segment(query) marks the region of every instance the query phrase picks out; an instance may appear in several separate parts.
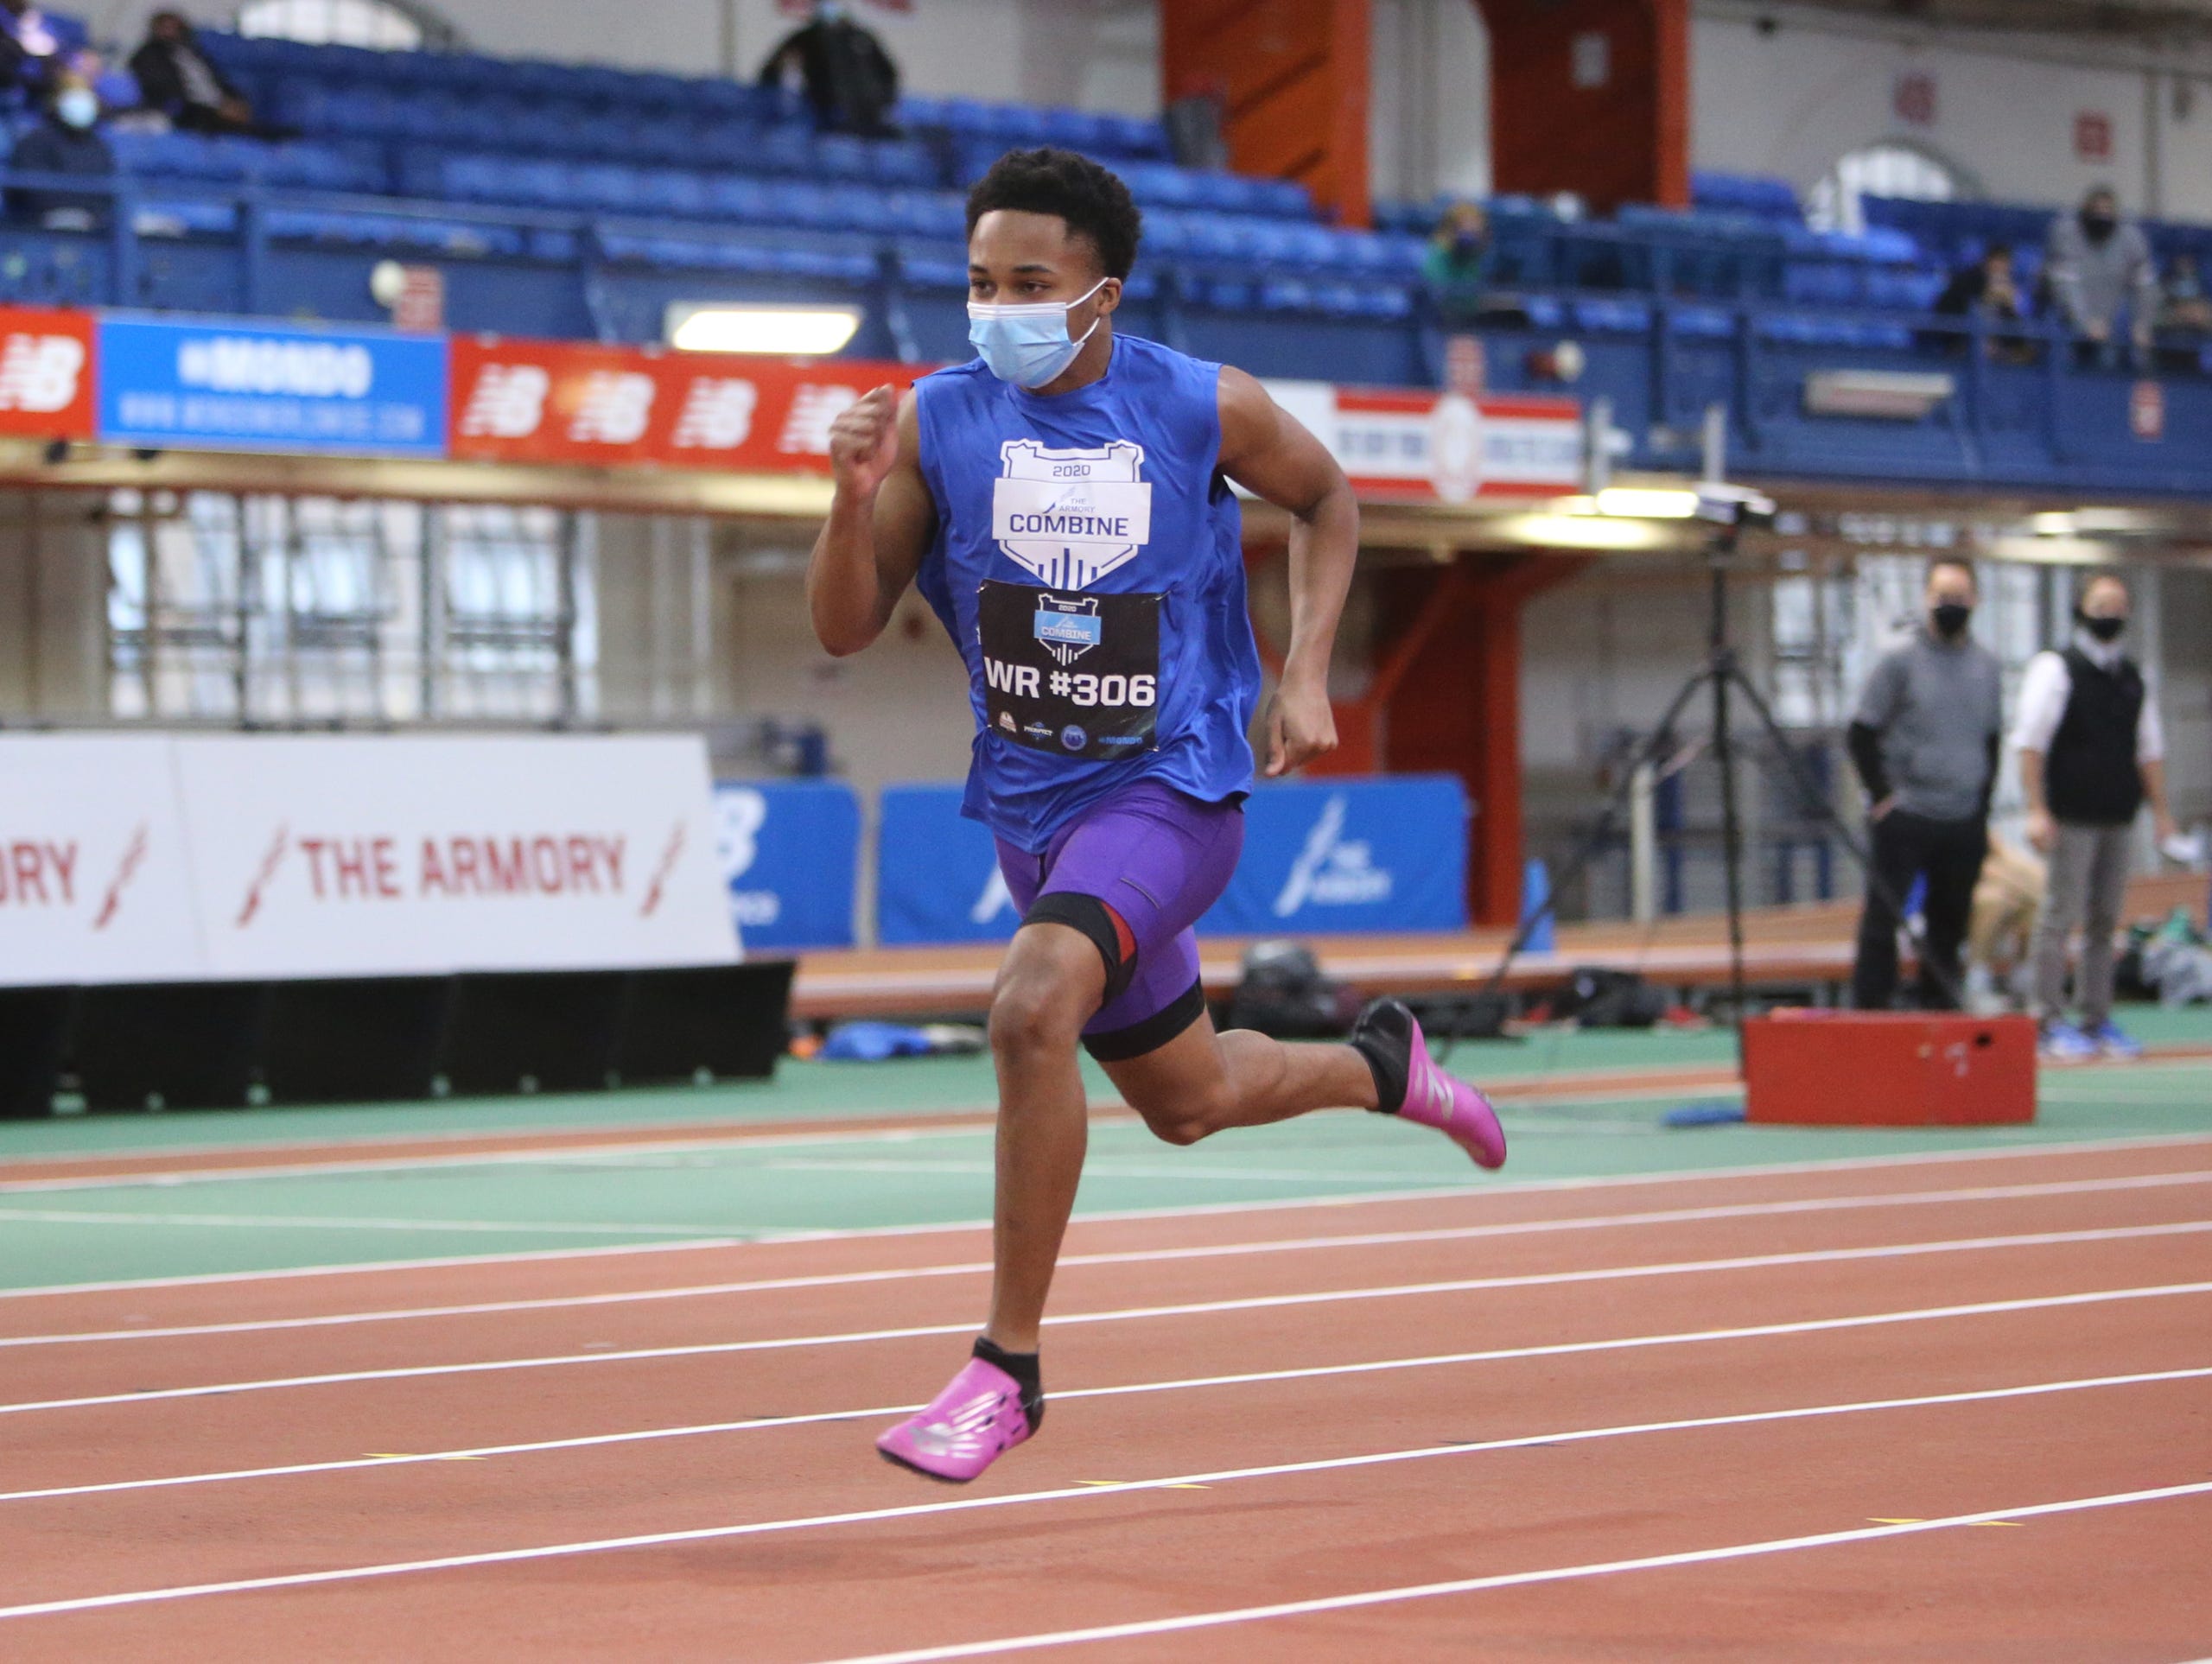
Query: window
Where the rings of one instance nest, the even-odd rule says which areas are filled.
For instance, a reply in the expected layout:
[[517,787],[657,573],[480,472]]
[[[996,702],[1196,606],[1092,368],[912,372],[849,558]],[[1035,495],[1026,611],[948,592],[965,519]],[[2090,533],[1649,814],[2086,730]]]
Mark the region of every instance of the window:
[[1942,202],[1974,194],[1970,181],[1948,162],[1917,146],[1892,140],[1847,153],[1812,190],[1808,206],[1808,221],[1817,229],[1859,232],[1865,229],[1861,200],[1868,195]]
[[340,44],[386,50],[410,50],[451,48],[460,43],[456,30],[423,6],[394,0],[250,0],[236,12],[236,29],[243,35],[275,37],[315,44]]
[[385,724],[442,719],[557,721],[590,717],[597,708],[597,632],[588,520],[546,508],[425,507],[407,503],[121,491],[110,499],[108,627],[111,711],[123,719]]

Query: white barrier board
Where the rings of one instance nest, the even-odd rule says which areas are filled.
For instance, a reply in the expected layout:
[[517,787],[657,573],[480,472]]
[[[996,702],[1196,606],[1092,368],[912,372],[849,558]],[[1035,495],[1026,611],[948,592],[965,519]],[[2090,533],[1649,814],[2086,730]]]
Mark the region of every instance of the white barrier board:
[[184,980],[205,975],[205,957],[193,899],[184,829],[179,815],[172,746],[167,736],[0,736],[0,985]]
[[0,740],[0,857],[9,878],[0,905],[0,982],[444,974],[458,970],[594,969],[730,962],[739,949],[716,867],[704,745],[690,736],[324,737],[321,736],[103,737]]

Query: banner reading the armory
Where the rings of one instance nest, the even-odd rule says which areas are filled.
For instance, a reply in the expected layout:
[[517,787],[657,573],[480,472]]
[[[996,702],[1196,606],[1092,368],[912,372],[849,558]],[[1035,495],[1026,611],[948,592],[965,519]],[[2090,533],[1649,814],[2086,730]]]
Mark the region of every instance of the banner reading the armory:
[[[41,803],[41,822],[0,829],[0,854],[19,879],[0,892],[0,982],[276,977],[661,966],[731,962],[739,950],[717,869],[704,746],[694,736],[503,736],[493,737],[250,736],[34,737],[0,742],[0,802]],[[37,786],[67,779],[101,782],[101,791],[56,797]]]

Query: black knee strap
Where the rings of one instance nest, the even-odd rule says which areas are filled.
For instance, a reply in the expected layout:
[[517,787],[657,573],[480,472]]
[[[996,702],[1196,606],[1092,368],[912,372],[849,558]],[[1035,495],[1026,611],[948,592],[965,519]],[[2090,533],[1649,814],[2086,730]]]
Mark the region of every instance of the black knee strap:
[[1039,897],[1025,915],[1024,924],[1052,922],[1079,930],[1097,948],[1105,966],[1106,979],[1103,1003],[1110,1003],[1128,988],[1138,968],[1135,953],[1124,961],[1115,916],[1107,905],[1096,897],[1070,892],[1052,892]]

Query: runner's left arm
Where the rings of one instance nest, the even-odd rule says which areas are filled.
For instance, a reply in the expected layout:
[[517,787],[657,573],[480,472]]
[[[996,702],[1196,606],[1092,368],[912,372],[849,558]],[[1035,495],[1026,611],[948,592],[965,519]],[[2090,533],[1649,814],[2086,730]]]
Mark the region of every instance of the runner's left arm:
[[1276,404],[1256,378],[1226,365],[1220,375],[1221,471],[1230,480],[1294,516],[1287,549],[1292,619],[1291,641],[1267,720],[1267,776],[1278,778],[1335,749],[1338,740],[1328,693],[1330,657],[1357,555],[1358,515],[1354,492],[1340,467],[1318,439]]

